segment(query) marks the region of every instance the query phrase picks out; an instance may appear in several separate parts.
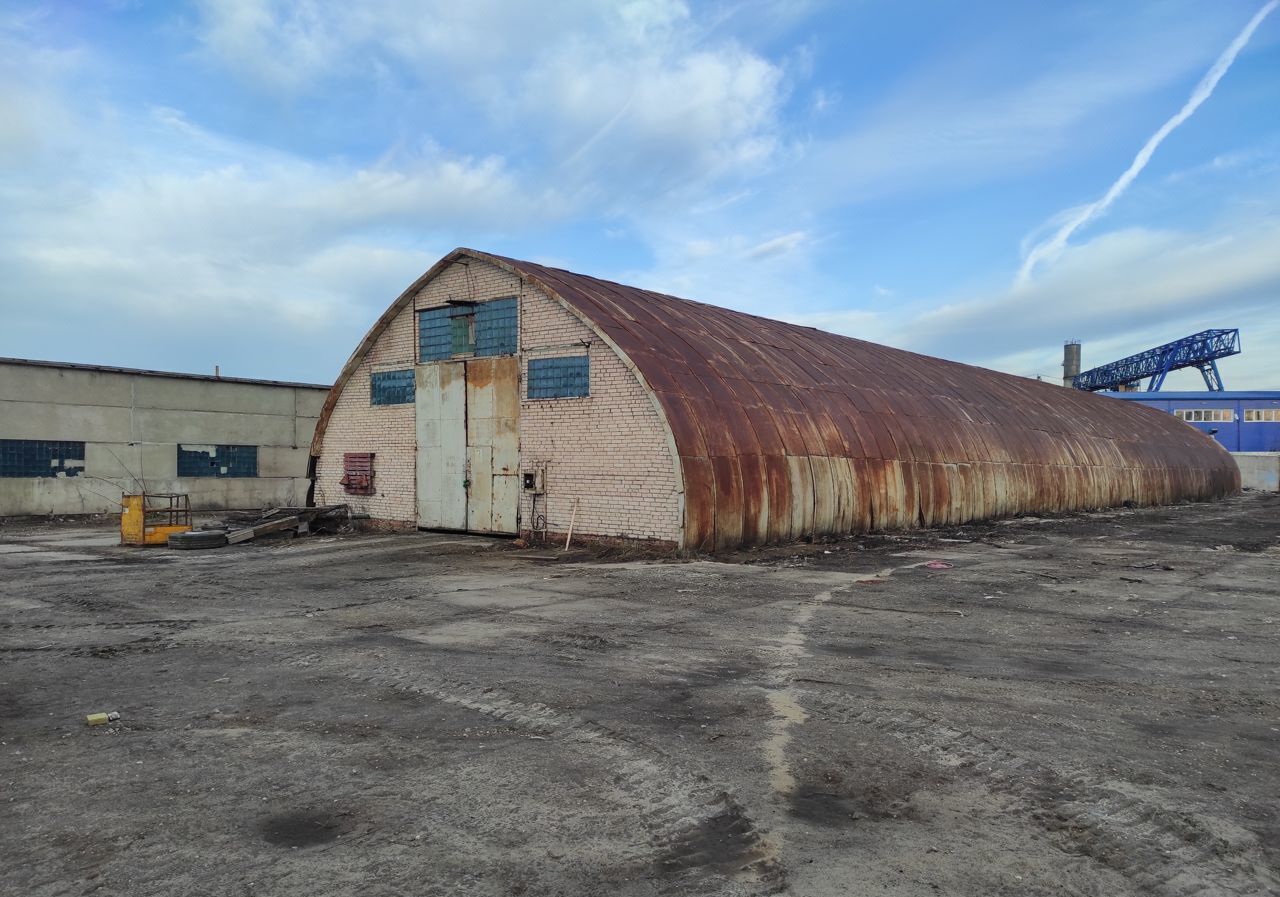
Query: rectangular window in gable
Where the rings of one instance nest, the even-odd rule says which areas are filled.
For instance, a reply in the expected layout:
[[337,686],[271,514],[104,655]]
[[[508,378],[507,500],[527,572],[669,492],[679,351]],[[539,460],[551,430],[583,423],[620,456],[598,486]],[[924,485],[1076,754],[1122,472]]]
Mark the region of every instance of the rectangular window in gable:
[[475,354],[482,357],[513,354],[517,353],[518,333],[518,306],[516,297],[509,297],[483,303],[476,306],[475,327]]
[[452,355],[452,342],[449,312],[453,309],[450,306],[423,310],[418,313],[419,329],[419,362],[425,362],[446,359]]
[[226,477],[245,478],[258,476],[258,447],[250,445],[212,445],[178,444],[177,449],[177,477]]
[[475,306],[471,304],[459,304],[426,309],[418,313],[419,329],[419,362],[446,360],[457,355],[472,355],[475,350]]
[[573,397],[584,397],[589,395],[589,359],[586,355],[557,358],[531,359],[528,364],[527,397],[531,399],[543,399]]
[[371,373],[370,398],[372,405],[392,405],[413,403],[415,399],[415,372],[411,369],[388,371],[376,371]]
[[518,344],[518,301],[514,296],[480,303],[461,303],[423,310],[418,313],[419,362],[427,362],[471,355],[482,357],[516,354]]
[[7,478],[70,477],[79,475],[85,466],[85,442],[74,441],[7,439],[0,439],[0,477]]

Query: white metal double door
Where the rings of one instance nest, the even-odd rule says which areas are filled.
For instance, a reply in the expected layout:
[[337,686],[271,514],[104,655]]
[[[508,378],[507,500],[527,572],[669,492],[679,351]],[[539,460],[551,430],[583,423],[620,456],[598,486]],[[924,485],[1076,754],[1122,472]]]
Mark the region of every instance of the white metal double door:
[[519,360],[514,355],[419,365],[416,369],[417,469],[418,522],[421,528],[458,530],[488,533],[516,533],[519,494],[518,471]]

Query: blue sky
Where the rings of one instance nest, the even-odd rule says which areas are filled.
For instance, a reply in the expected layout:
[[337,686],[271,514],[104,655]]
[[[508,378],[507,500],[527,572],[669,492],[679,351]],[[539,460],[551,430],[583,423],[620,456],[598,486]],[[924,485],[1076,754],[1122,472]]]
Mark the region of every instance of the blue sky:
[[[1211,67],[1266,5],[1260,0],[1204,2],[677,2],[670,0],[523,2],[127,2],[0,3],[0,355],[265,377],[328,382],[381,310],[449,248],[466,245],[1025,375],[1059,376],[1063,339],[1082,339],[1086,367],[1207,327],[1240,326],[1246,352],[1222,365],[1228,388],[1280,388],[1280,11],[1264,17],[1205,100],[1163,142],[1119,196],[1042,257],[1035,249],[1114,184],[1149,139],[1186,103]],[[1198,375],[1181,373],[1167,385],[1194,389]]]

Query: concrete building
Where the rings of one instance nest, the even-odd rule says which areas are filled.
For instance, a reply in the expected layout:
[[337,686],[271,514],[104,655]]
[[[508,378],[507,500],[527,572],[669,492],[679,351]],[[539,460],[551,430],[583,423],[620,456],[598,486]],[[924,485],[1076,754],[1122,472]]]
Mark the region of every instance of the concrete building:
[[1153,409],[697,303],[526,262],[459,248],[441,260],[406,290],[373,326],[346,364],[324,406],[314,440],[317,503],[347,502],[387,525],[497,533],[564,533],[654,540],[687,550],[793,540],[804,536],[941,524],[1019,513],[1214,498],[1239,489],[1239,473],[1230,456],[1208,437]]
[[328,388],[320,385],[218,377],[15,359],[0,359],[0,516],[118,512],[121,492],[178,492],[190,494],[193,510],[304,505],[308,494],[308,447]]

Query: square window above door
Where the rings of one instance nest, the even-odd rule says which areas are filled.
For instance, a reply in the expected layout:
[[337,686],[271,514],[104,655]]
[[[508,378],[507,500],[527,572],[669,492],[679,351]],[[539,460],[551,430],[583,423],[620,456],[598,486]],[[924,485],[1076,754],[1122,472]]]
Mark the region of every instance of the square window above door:
[[418,311],[419,362],[439,361],[462,356],[485,357],[516,354],[518,347],[518,302],[516,297],[505,297],[500,299],[476,303],[459,303]]

